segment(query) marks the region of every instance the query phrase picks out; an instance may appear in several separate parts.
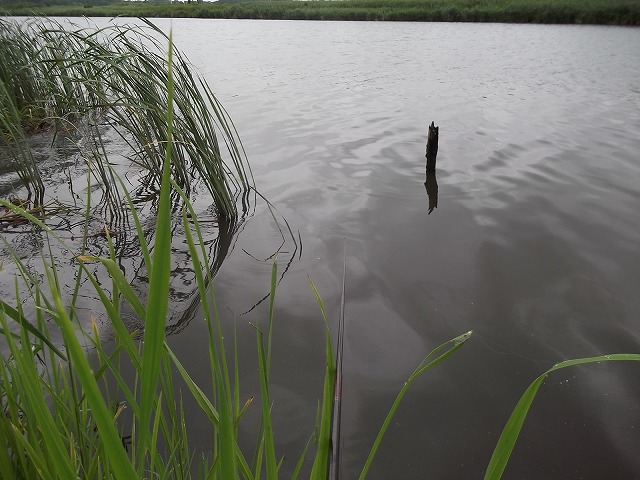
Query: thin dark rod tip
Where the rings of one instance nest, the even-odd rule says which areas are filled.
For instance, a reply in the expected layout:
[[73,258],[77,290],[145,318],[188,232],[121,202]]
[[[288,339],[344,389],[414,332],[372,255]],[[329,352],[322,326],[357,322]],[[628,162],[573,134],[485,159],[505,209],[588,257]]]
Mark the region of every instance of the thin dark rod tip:
[[332,416],[331,447],[329,462],[328,480],[339,480],[340,446],[341,405],[342,393],[342,378],[343,346],[345,311],[346,275],[346,238],[345,243],[343,263],[343,272],[341,302],[338,329],[338,335],[336,351],[336,377],[334,387],[334,399]]

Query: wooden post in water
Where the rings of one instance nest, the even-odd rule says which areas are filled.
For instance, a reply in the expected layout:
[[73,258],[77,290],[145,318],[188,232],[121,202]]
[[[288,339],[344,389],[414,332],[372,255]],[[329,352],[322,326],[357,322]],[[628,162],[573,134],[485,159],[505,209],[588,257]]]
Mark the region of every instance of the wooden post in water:
[[437,151],[438,151],[438,143],[439,127],[435,126],[433,120],[430,126],[429,125],[428,138],[426,148],[426,159],[427,157],[426,172],[429,173],[434,173],[435,171]]

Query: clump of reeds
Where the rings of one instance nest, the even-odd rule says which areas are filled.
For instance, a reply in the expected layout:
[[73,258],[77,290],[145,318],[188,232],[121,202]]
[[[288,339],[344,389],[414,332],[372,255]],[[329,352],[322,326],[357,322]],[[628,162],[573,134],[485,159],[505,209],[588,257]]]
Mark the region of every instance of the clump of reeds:
[[[109,154],[101,140],[103,126],[111,126],[130,147],[129,159],[144,171],[139,193],[156,198],[160,186],[162,163],[167,150],[166,131],[167,82],[166,35],[149,22],[144,26],[112,26],[102,29],[63,28],[60,24],[50,20],[31,21],[21,24],[0,18],[0,129],[1,155],[12,158],[25,188],[39,192],[35,201],[41,201],[44,182],[29,146],[29,134],[49,128],[54,136],[63,130],[73,130],[83,137],[84,150],[80,152],[89,162],[96,178],[102,186],[106,203],[116,203],[112,208],[117,209],[122,202],[118,183],[109,168]],[[174,49],[174,92],[175,112],[171,178],[189,194],[193,181],[203,182],[212,197],[218,214],[229,217],[236,216],[235,193],[251,186],[250,173],[235,127],[205,81],[193,73],[187,59]]]

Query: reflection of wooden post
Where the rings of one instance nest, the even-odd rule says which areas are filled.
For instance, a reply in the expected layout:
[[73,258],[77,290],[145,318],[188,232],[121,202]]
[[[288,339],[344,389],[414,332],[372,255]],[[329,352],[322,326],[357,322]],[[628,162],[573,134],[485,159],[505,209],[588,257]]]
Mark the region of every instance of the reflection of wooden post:
[[435,172],[428,172],[427,170],[426,179],[424,184],[427,192],[429,203],[429,207],[428,214],[432,213],[432,212],[438,205],[438,186]]
[[428,138],[426,148],[426,156],[427,160],[426,169],[427,172],[435,172],[436,159],[438,148],[438,143],[439,127],[435,126],[433,120],[430,126],[429,125]]

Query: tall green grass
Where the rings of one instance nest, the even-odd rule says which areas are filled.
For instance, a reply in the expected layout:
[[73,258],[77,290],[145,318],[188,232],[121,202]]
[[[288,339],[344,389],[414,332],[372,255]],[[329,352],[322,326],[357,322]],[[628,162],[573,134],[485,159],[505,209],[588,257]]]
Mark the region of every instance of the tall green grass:
[[[54,21],[29,21],[23,24],[0,18],[0,141],[3,157],[12,161],[25,187],[37,193],[35,201],[42,204],[45,182],[29,147],[29,135],[36,131],[51,130],[53,136],[75,131],[85,145],[79,152],[86,160],[103,191],[103,202],[116,212],[124,206],[121,189],[109,166],[111,160],[102,142],[102,130],[107,126],[112,127],[130,148],[129,159],[145,173],[135,194],[140,198],[158,198],[163,173],[162,166],[168,149],[166,116],[168,69],[165,51],[168,42],[165,34],[148,21],[142,26],[111,26],[101,30],[65,27]],[[171,176],[188,195],[195,180],[202,182],[212,197],[219,215],[232,218],[237,215],[235,198],[237,192],[245,190],[253,184],[242,146],[232,122],[206,82],[193,73],[188,61],[179,51],[172,49],[173,67],[174,140],[172,144]]]

